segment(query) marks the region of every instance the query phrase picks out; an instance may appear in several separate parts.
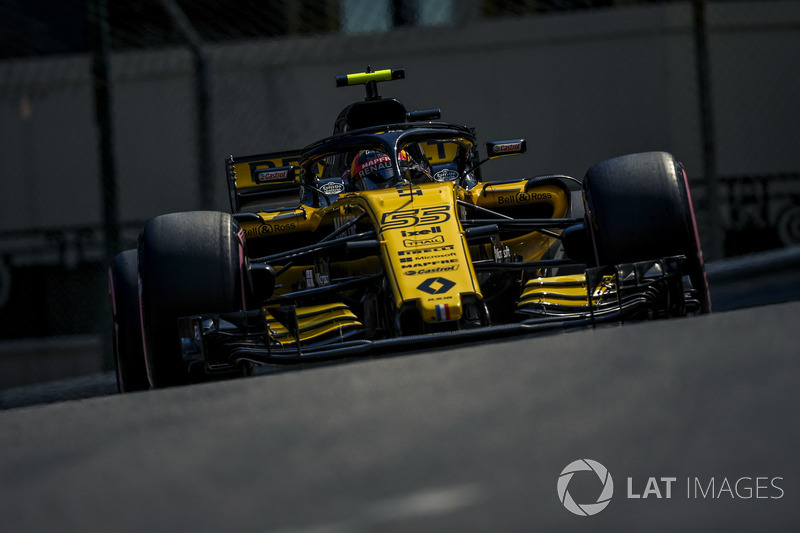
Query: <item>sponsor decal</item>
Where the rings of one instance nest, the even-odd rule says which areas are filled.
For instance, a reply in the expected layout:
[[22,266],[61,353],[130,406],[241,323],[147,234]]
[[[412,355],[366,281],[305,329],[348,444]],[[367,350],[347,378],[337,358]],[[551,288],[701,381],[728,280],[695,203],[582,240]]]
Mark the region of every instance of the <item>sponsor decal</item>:
[[553,194],[549,192],[543,193],[528,193],[522,192],[515,195],[514,194],[506,196],[498,196],[497,199],[498,204],[505,204],[528,203],[532,201],[552,199]]
[[383,170],[387,170],[392,168],[390,156],[384,155],[368,161],[367,161],[358,167],[355,174],[360,178],[368,177],[378,173]]
[[272,224],[272,229],[277,232],[282,232],[291,231],[295,229],[296,228],[296,224],[292,222],[293,223],[277,224]]
[[320,190],[327,195],[332,195],[339,194],[343,193],[345,189],[343,184],[336,182],[328,182],[321,186]]
[[444,236],[439,235],[433,237],[416,240],[405,239],[403,242],[404,247],[415,247],[428,246],[436,244],[440,244],[444,243]]
[[436,247],[417,250],[410,250],[398,251],[398,256],[416,255],[428,253],[432,253],[446,251],[454,249],[454,245],[448,245],[446,246]]
[[456,264],[431,268],[414,269],[402,271],[404,275],[415,275],[430,274],[454,271],[458,269],[460,265],[455,261]]
[[450,169],[446,168],[439,171],[433,176],[436,182],[440,182],[453,181],[458,179],[459,175],[457,171]]
[[428,235],[437,233],[441,233],[441,226],[435,226],[429,229],[416,231],[401,231],[401,237],[410,237],[415,236]]
[[361,165],[362,169],[371,167],[376,166],[380,167],[383,164],[392,161],[388,155],[383,155],[367,161]]
[[285,168],[281,168],[277,169],[261,170],[255,172],[255,182],[260,184],[262,183],[266,183],[271,181],[286,180],[289,178],[289,169]]
[[432,295],[442,294],[447,292],[453,288],[456,284],[447,278],[441,277],[433,277],[427,279],[417,286],[417,289]]
[[264,224],[245,230],[246,237],[253,237],[270,235],[275,232],[288,232],[296,229],[296,224],[292,222],[290,223],[282,223]]
[[517,201],[517,196],[513,195],[509,195],[511,196],[500,196],[497,198],[498,204],[502,205],[507,204],[516,203]]
[[[449,253],[439,254],[433,255],[429,255],[418,257],[402,257],[399,259],[400,263],[405,263],[415,261],[425,261],[433,259],[439,259],[449,257],[458,256],[454,251]],[[409,265],[402,265],[403,268],[407,268]]]
[[498,154],[503,153],[518,151],[520,151],[522,147],[522,142],[514,142],[512,143],[507,143],[495,144],[493,147],[493,152]]
[[245,237],[255,237],[268,235],[272,233],[272,227],[268,224],[264,224],[262,225],[247,229],[245,232]]
[[[411,264],[401,265],[401,268],[405,269],[410,268],[420,268],[438,264],[458,263],[460,259],[456,258],[457,259],[452,259],[432,260],[428,261],[417,259],[401,259],[401,261],[410,261],[414,260],[421,261]],[[452,256],[457,254],[453,253]]]

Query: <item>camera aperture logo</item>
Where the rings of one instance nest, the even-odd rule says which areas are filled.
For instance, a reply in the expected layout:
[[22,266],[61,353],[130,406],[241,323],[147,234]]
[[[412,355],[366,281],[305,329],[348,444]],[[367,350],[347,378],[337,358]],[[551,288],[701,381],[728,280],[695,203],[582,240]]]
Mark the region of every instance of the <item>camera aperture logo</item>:
[[[607,507],[613,495],[614,486],[612,477],[606,468],[598,462],[590,459],[579,459],[566,466],[559,476],[557,487],[559,499],[566,509],[579,516],[591,516],[597,514]],[[576,472],[592,471],[599,479],[602,484],[602,489],[596,502],[579,504],[575,502],[568,490],[569,484]]]
[[[751,475],[735,477],[706,477],[688,476],[684,479],[677,476],[651,476],[646,478],[646,482],[632,477],[627,477],[627,492],[623,497],[631,503],[651,498],[669,500],[684,498],[688,500],[780,500],[786,495],[783,486],[784,478],[780,476]],[[593,516],[604,510],[612,499],[614,488],[612,477],[605,466],[598,462],[590,459],[579,459],[566,466],[559,476],[557,486],[558,497],[563,506],[572,513],[579,516]],[[576,485],[580,488],[586,480],[590,481],[596,475],[602,486],[595,502],[581,503],[576,502],[569,490],[570,483],[576,474],[586,477]],[[588,495],[594,496],[595,481],[589,488]],[[587,491],[573,491],[583,498],[587,498]],[[685,494],[682,489],[685,485]]]

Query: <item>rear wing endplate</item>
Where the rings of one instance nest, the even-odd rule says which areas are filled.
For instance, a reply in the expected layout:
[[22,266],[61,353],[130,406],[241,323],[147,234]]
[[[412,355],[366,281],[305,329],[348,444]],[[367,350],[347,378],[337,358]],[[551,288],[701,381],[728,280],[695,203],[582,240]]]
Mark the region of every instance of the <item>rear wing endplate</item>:
[[232,213],[238,213],[244,210],[251,211],[259,206],[268,207],[272,201],[294,194],[299,196],[299,177],[297,173],[301,150],[292,150],[249,156],[235,157],[231,155],[226,161],[226,170]]

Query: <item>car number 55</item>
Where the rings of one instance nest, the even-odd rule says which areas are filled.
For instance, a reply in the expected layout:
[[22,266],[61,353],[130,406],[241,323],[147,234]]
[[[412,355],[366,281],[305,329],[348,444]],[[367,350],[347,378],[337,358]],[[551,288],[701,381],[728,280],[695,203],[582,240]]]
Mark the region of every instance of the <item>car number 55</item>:
[[448,221],[450,217],[450,206],[446,205],[417,209],[402,210],[384,213],[381,220],[381,231],[403,228],[413,226],[423,226],[437,224]]

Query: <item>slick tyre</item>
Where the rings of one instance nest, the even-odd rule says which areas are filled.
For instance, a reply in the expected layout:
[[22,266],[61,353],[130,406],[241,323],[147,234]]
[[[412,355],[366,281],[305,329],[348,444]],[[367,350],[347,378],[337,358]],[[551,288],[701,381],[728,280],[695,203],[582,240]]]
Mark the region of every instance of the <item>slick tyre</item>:
[[229,214],[218,212],[187,212],[160,216],[148,221],[140,237],[139,250],[139,272],[141,287],[142,329],[149,382],[154,388],[186,384],[189,380],[189,362],[183,360],[179,341],[178,318],[190,315],[236,311],[244,308],[244,296],[242,270],[244,258],[244,240],[239,226]]
[[669,153],[649,152],[622,156],[596,164],[588,170],[584,179],[584,189],[586,209],[586,225],[589,229],[595,261],[601,265],[627,263],[676,255],[686,255],[688,273],[702,312],[710,312],[710,298],[700,242],[686,175],[682,165]]
[[133,249],[122,252],[115,256],[109,269],[109,289],[112,312],[112,339],[118,390],[122,393],[148,389],[149,387],[142,340],[141,319],[138,290],[137,259],[137,250]]

